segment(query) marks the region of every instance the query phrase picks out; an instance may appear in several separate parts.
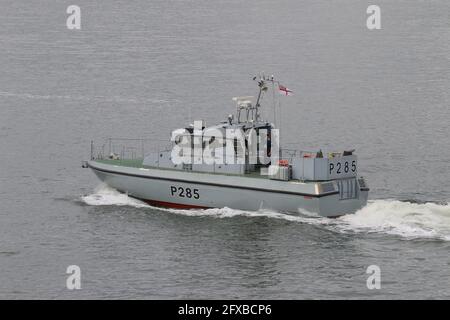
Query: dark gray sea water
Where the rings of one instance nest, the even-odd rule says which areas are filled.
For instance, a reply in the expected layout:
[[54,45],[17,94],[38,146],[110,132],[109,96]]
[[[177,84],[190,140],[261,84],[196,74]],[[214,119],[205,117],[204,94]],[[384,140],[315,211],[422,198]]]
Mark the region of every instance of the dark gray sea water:
[[[450,76],[450,2],[443,0],[376,1],[381,9],[381,30],[366,29],[366,9],[373,1],[254,1],[169,0],[105,1],[32,1],[0,0],[0,299],[208,298],[291,299],[450,298],[450,164],[449,130]],[[91,171],[80,168],[80,162],[89,156],[89,141],[110,136],[167,139],[171,130],[199,118],[213,124],[234,111],[231,96],[255,94],[251,76],[260,71],[275,75],[296,94],[281,101],[282,141],[303,149],[332,148],[337,150],[356,148],[361,172],[371,188],[369,205],[356,214],[336,219],[285,215],[275,212],[245,212],[226,208],[190,211],[157,209],[142,204],[99,184]],[[66,8],[73,3],[81,7],[81,30],[66,29]],[[66,289],[66,267],[77,264],[81,269],[81,290]],[[366,268],[375,264],[381,269],[381,289],[368,290]],[[265,113],[270,119],[272,111],[266,108]]]

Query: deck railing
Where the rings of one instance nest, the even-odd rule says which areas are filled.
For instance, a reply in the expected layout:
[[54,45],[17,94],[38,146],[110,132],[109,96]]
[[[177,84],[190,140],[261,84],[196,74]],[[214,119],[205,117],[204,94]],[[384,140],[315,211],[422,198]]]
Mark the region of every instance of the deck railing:
[[171,149],[173,144],[172,142],[166,140],[162,140],[146,138],[137,139],[133,138],[106,138],[101,144],[97,144],[91,141],[91,160],[98,159],[142,159],[150,152],[158,152]]
[[[106,138],[102,143],[98,144],[91,140],[91,149],[90,151],[92,160],[99,159],[131,159],[129,160],[143,159],[149,152],[159,152],[172,150],[174,142],[165,140],[146,138]],[[284,159],[291,160],[298,157],[302,158],[305,157],[314,156],[317,154],[317,150],[313,151],[309,151],[290,148],[282,148],[280,151],[280,159]]]

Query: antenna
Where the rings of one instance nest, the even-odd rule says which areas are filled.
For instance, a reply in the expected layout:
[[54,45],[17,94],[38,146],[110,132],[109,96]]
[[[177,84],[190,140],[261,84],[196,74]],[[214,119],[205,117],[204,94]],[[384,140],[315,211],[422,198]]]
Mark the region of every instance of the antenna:
[[264,92],[268,90],[267,83],[269,81],[272,85],[272,93],[273,115],[274,123],[276,124],[277,117],[276,114],[275,90],[275,84],[279,84],[279,81],[275,80],[275,78],[273,74],[270,76],[265,76],[264,72],[260,72],[258,78],[258,76],[254,76],[252,80],[257,81],[259,87],[259,91],[255,107],[256,108],[257,118],[258,119],[260,115],[259,115],[258,111],[260,106],[261,106],[261,101],[263,97]]
[[258,121],[260,116],[259,113],[260,101],[262,100],[263,94],[263,93],[267,91],[268,87],[267,88],[266,81],[271,81],[268,79],[266,80],[265,75],[262,73],[260,73],[259,77],[259,81],[256,76],[252,79],[258,82],[259,91],[258,94],[255,106],[255,120]]
[[[255,115],[254,120],[258,121],[260,117],[259,110],[264,94],[268,89],[268,83],[272,83],[272,93],[273,115],[274,124],[276,127],[278,119],[278,127],[281,127],[282,116],[281,113],[281,109],[280,105],[281,105],[280,99],[276,99],[275,95],[275,89],[276,91],[275,85],[280,86],[280,82],[275,79],[274,75],[265,76],[264,72],[260,72],[259,75],[253,76],[253,80],[257,82],[259,88],[259,92],[256,100],[255,109]],[[277,111],[277,106],[279,110]]]

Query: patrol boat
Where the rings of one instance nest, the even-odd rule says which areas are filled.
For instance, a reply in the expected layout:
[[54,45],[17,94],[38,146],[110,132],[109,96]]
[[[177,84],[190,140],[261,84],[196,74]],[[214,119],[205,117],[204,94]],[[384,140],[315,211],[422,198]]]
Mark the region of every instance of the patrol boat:
[[287,95],[290,91],[272,77],[259,76],[254,78],[258,85],[258,94],[256,99],[250,96],[232,98],[236,105],[236,115],[228,115],[226,120],[208,128],[204,121],[197,121],[186,127],[173,131],[170,141],[170,145],[164,148],[157,147],[151,152],[146,152],[143,145],[153,139],[109,139],[97,148],[91,141],[91,157],[89,161],[83,161],[83,167],[91,168],[98,178],[109,186],[151,205],[183,209],[200,208],[227,207],[235,209],[255,211],[262,209],[270,209],[289,214],[296,213],[313,213],[326,217],[335,217],[352,213],[366,205],[369,190],[363,177],[358,176],[357,157],[352,150],[337,152],[305,151],[280,148],[279,132],[273,123],[263,120],[260,112],[261,104],[266,93],[270,88],[275,91],[276,86]]

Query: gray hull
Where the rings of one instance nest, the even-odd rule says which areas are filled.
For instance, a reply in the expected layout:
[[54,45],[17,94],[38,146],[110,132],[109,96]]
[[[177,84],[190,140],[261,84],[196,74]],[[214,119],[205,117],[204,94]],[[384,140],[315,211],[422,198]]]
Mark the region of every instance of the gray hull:
[[224,175],[193,172],[146,168],[138,168],[112,165],[93,161],[87,163],[100,180],[112,187],[131,196],[145,201],[151,204],[180,208],[199,208],[226,207],[237,209],[254,211],[265,208],[283,212],[296,213],[303,211],[314,213],[327,217],[333,217],[353,213],[367,204],[368,190],[359,188],[356,193],[356,197],[349,199],[342,199],[342,195],[337,188],[326,192],[321,191],[320,183],[293,181],[286,182],[254,177]]

